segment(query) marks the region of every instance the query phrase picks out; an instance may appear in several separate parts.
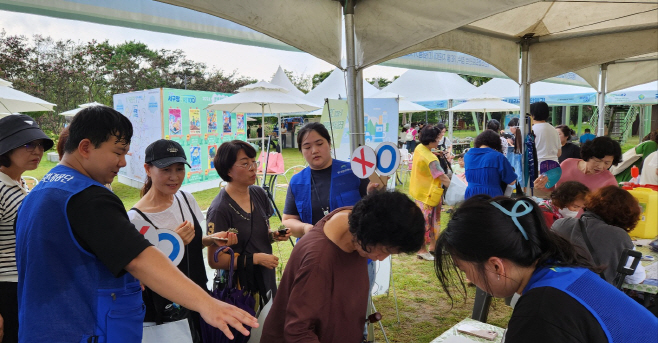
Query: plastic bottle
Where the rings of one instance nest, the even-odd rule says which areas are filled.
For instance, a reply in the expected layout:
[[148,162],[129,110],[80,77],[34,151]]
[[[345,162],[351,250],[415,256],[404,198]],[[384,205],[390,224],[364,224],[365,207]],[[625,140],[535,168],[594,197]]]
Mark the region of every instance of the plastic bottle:
[[631,168],[631,173],[632,179],[629,181],[634,184],[639,184],[639,169],[637,166],[633,165]]

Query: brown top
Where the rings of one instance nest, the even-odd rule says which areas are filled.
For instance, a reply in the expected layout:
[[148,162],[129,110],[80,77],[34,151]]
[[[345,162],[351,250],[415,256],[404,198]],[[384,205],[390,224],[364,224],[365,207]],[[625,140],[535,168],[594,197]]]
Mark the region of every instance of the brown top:
[[363,337],[363,329],[366,319],[367,302],[369,286],[367,268],[367,258],[361,257],[357,252],[347,253],[342,250],[325,235],[324,226],[328,219],[338,212],[351,209],[353,207],[343,207],[335,210],[318,222],[299,242],[295,247],[286,266],[278,291],[264,325],[261,341],[271,343],[319,342],[330,343],[359,342]]

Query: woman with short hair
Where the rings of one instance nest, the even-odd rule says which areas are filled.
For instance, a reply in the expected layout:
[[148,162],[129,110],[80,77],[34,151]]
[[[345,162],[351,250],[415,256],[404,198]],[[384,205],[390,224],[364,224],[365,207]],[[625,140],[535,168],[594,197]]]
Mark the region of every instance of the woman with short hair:
[[477,194],[486,194],[492,196],[496,196],[503,195],[503,186],[515,183],[517,178],[514,169],[510,163],[501,152],[502,147],[500,137],[496,132],[490,130],[486,130],[476,137],[474,144],[475,148],[469,149],[465,156],[465,174],[468,184],[466,189],[465,198],[467,199]]
[[[270,230],[269,218],[274,214],[269,199],[263,188],[255,185],[257,168],[256,151],[249,143],[237,139],[220,145],[214,159],[214,165],[219,175],[227,184],[212,201],[207,213],[207,229],[209,235],[236,228],[238,241],[230,246],[236,254],[234,266],[240,285],[244,289],[259,294],[260,306],[267,302],[266,297],[268,290],[273,298],[277,290],[275,268],[279,266],[279,258],[272,253],[272,242],[288,240],[291,231],[281,235],[275,230]],[[220,254],[218,263],[214,261],[214,255],[219,246],[211,246],[208,250],[208,262],[211,268],[229,270],[230,254]]]
[[18,274],[15,255],[16,239],[14,225],[20,205],[27,194],[29,190],[22,176],[24,172],[38,168],[44,152],[53,147],[53,142],[39,127],[34,119],[25,115],[8,115],[0,120],[0,262],[1,266],[0,271],[0,321],[4,320],[4,341],[0,335],[0,342],[18,342],[18,314],[17,291]]
[[[442,168],[438,159],[430,150],[435,149],[438,145],[440,134],[440,129],[432,126],[426,126],[419,134],[420,144],[416,148],[413,155],[413,167],[411,171],[409,191],[410,196],[415,199],[416,203],[422,211],[425,218],[426,225],[425,242],[417,254],[418,258],[431,261],[435,259],[432,255],[434,246],[440,230],[440,220],[442,199],[443,191],[442,186],[450,186],[450,180]],[[426,244],[430,244],[430,251],[428,252]]]
[[[617,181],[610,171],[608,170],[611,166],[616,165],[621,161],[622,155],[619,143],[606,136],[602,136],[586,142],[581,146],[581,159],[571,158],[567,159],[560,164],[562,171],[562,175],[556,185],[558,187],[563,183],[569,181],[577,181],[583,184],[593,191],[605,186],[611,185],[618,186]],[[548,181],[548,177],[543,175],[534,180],[534,187],[540,189],[544,189]]]
[[540,202],[540,208],[541,208],[548,227],[551,227],[557,219],[566,218],[576,218],[584,208],[586,197],[589,193],[589,188],[581,183],[576,181],[567,181],[555,189],[550,195],[550,199]]
[[[616,186],[605,186],[591,193],[586,200],[586,209],[580,219],[572,218],[559,219],[552,225],[552,230],[572,243],[580,247],[586,252],[594,264],[605,268],[602,274],[606,282],[613,283],[620,257],[624,249],[634,249],[634,245],[628,233],[633,230],[640,218],[641,209],[637,199],[627,191]],[[639,263],[635,273],[626,277],[626,283],[636,284],[642,282],[646,276],[645,270]],[[588,239],[593,250],[588,250]]]

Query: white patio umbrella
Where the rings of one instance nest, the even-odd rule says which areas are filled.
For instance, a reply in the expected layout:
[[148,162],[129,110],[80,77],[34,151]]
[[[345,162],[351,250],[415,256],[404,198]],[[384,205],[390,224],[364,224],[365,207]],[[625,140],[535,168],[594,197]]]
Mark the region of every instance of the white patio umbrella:
[[[447,109],[447,111],[458,112],[495,112],[516,111],[520,111],[520,106],[506,102],[499,97],[484,93],[468,99],[468,101]],[[484,130],[484,123],[483,128]]]
[[412,102],[407,100],[403,97],[397,94],[383,90],[369,97],[371,98],[398,98],[399,108],[399,113],[411,113],[416,112],[431,111],[431,110],[421,105]]
[[[257,83],[248,85],[238,89],[238,94],[222,99],[209,105],[206,109],[224,111],[235,113],[256,113],[260,112],[262,115],[261,120],[263,128],[265,113],[283,113],[306,112],[318,109],[319,107],[307,101],[288,93],[288,89],[263,81]],[[262,134],[262,145],[263,147],[265,138]]]
[[56,105],[30,95],[12,88],[12,83],[0,78],[0,113],[10,114],[20,112],[49,111],[53,111],[53,107]]
[[95,106],[106,106],[106,105],[96,102],[90,102],[92,103],[87,103],[79,105],[78,108],[77,108],[60,113],[60,115],[67,116],[73,116],[77,114],[80,111],[85,108]]

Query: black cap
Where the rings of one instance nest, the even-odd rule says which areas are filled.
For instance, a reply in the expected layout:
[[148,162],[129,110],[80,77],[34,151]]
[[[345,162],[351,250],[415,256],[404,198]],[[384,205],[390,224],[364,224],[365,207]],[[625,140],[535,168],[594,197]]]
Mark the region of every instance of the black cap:
[[183,163],[190,166],[186,159],[186,156],[184,150],[180,144],[171,140],[161,139],[150,144],[145,151],[145,163],[150,163],[154,165],[158,168],[165,168],[175,163]]
[[43,140],[44,151],[51,149],[54,143],[40,128],[34,119],[26,115],[18,114],[20,115],[9,115],[1,119],[0,120],[0,155],[4,154],[19,147],[36,140]]

